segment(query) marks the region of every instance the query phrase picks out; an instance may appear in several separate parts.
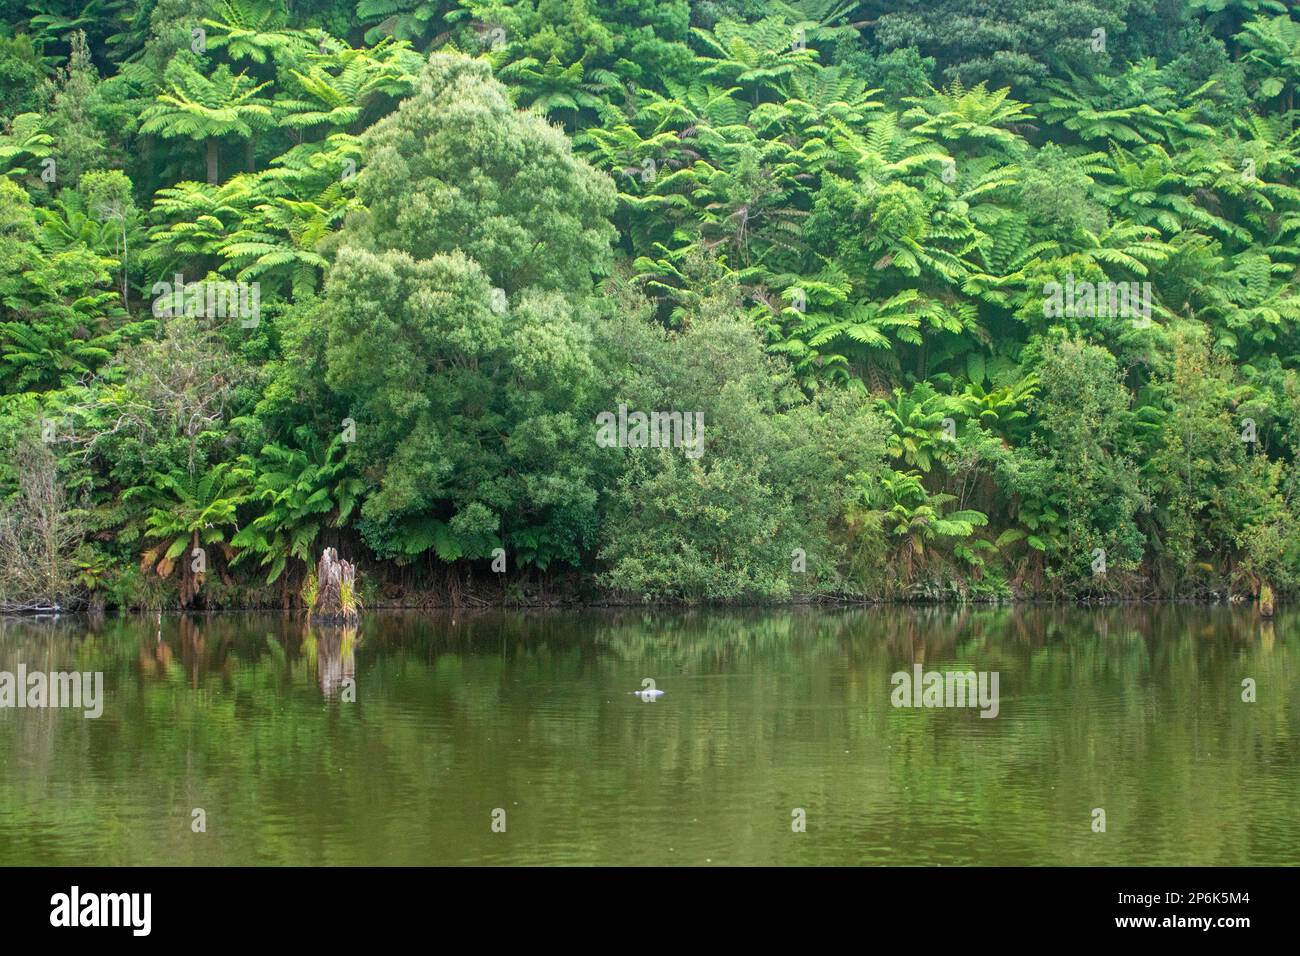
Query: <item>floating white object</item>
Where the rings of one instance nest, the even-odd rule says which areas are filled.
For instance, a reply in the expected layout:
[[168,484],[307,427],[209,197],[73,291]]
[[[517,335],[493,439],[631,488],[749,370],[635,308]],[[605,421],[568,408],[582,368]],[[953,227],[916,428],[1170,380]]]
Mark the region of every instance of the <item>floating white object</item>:
[[665,693],[661,690],[652,688],[644,690],[631,692],[640,697],[645,702],[652,702]]

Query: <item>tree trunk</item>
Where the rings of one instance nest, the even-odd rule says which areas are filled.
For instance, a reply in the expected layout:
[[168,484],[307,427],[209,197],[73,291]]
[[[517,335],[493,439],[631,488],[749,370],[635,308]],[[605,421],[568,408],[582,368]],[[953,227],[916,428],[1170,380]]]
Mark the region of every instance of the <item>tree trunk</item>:
[[129,309],[129,305],[128,296],[129,292],[128,281],[128,258],[129,254],[128,245],[128,235],[126,225],[125,210],[123,216],[123,224],[121,236],[122,240],[122,281],[121,288],[123,307]]
[[354,623],[358,617],[355,596],[355,567],[345,560],[340,560],[334,548],[325,548],[318,564],[316,598],[310,614],[312,621]]
[[1265,581],[1261,586],[1259,592],[1259,601],[1260,615],[1264,618],[1272,618],[1275,612],[1274,603],[1274,595],[1273,590],[1269,583]]
[[194,550],[200,547],[198,530],[192,532],[191,547],[180,555],[181,567],[181,574],[179,594],[180,605],[182,609],[188,609],[192,607],[202,585],[202,576],[193,571]]
[[209,137],[206,142],[207,156],[207,175],[208,183],[214,185],[218,184],[218,140],[214,137]]

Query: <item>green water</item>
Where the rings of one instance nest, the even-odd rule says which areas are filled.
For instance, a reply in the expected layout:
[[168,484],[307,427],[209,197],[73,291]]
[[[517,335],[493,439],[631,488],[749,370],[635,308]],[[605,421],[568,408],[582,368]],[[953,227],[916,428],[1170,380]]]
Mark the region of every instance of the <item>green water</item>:
[[[940,864],[1300,864],[1300,614],[1284,610],[1271,625],[1245,609],[1175,607],[985,610],[913,609],[576,613],[369,614],[356,636],[312,630],[278,615],[0,622],[0,669],[103,671],[105,703],[99,720],[71,710],[0,709],[0,864]],[[999,672],[1000,713],[986,720],[974,709],[892,707],[890,675],[920,662],[929,668]],[[653,703],[633,695],[646,677],[666,693]],[[1242,702],[1242,679],[1256,681],[1257,702]],[[1106,833],[1093,833],[1093,808],[1105,809]],[[194,808],[205,811],[206,832],[193,832]],[[806,832],[792,832],[796,808],[806,814]],[[493,832],[493,810],[504,810],[505,832]]]

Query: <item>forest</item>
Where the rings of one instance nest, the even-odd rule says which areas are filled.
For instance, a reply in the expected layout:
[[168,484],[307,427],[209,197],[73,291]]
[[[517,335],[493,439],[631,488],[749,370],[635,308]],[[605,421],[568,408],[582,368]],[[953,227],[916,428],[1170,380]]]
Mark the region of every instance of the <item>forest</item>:
[[316,559],[326,546],[356,562],[361,606],[676,602],[1257,600],[1266,608],[1300,588],[1300,248],[1300,9],[1269,0],[0,0],[0,608],[215,609],[310,606]]

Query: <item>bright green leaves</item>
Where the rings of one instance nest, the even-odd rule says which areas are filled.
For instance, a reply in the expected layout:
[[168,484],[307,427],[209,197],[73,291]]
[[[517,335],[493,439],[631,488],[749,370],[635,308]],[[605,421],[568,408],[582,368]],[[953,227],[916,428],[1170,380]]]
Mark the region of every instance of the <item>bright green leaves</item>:
[[261,94],[270,84],[257,82],[244,73],[235,74],[224,64],[209,72],[202,71],[189,59],[179,56],[172,61],[164,78],[165,90],[158,95],[156,103],[145,110],[141,117],[141,133],[159,134],[167,138],[186,138],[207,142],[207,177],[210,184],[218,183],[217,140],[234,135],[247,140],[257,130],[269,127],[272,122],[271,100]]
[[441,55],[432,60],[419,94],[403,103],[398,112],[375,125],[367,135],[369,158],[359,177],[359,190],[370,214],[357,238],[377,248],[401,248],[417,259],[458,250],[476,262],[496,285],[511,295],[531,285],[583,295],[593,274],[605,270],[613,231],[607,220],[615,196],[609,180],[574,157],[565,136],[534,114],[517,112],[482,62]]
[[99,251],[111,251],[111,239],[105,233],[104,224],[88,215],[80,195],[69,190],[55,210],[35,210],[17,185],[0,178],[0,218],[8,224],[0,236],[0,339],[4,359],[0,366],[0,385],[5,392],[42,391],[66,386],[105,363],[120,344],[141,331],[140,325],[128,323],[120,292],[113,288],[113,274],[121,262]]
[[364,491],[364,483],[350,468],[341,435],[326,445],[302,427],[295,432],[295,446],[271,443],[263,448],[256,463],[255,478],[248,496],[261,513],[233,537],[230,544],[242,549],[234,564],[255,556],[267,573],[267,584],[273,583],[285,572],[289,559],[296,559],[309,568],[315,561],[314,546],[324,524],[337,528],[346,524]]
[[546,567],[555,559],[577,564],[594,537],[595,492],[588,485],[594,442],[585,423],[590,420],[591,339],[585,312],[594,274],[608,262],[613,188],[607,179],[574,157],[563,135],[532,113],[516,111],[480,62],[438,55],[421,80],[421,92],[366,134],[368,161],[358,180],[368,213],[347,227],[327,285],[324,314],[329,316],[326,383],[347,401],[357,421],[359,462],[377,485],[361,508],[363,534],[379,554],[409,559],[431,550],[444,560],[488,558],[495,547],[506,547],[514,562]]
[[128,489],[123,496],[125,500],[138,500],[145,505],[144,530],[147,539],[158,542],[158,546],[147,554],[150,559],[168,561],[167,568],[190,547],[224,543],[235,525],[238,506],[247,498],[252,474],[247,468],[231,463],[219,463],[205,470],[156,474],[151,484]]

